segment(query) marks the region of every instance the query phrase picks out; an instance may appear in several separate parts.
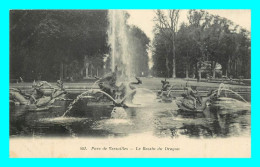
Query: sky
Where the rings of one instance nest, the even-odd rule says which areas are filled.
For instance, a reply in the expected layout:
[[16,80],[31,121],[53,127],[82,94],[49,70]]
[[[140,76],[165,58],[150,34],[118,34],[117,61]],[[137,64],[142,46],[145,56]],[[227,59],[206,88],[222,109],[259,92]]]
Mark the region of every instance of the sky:
[[[125,10],[130,14],[130,18],[128,20],[128,24],[132,24],[137,26],[142,30],[144,31],[146,35],[150,38],[151,42],[153,39],[153,30],[154,24],[153,20],[155,15],[153,10]],[[236,9],[228,10],[225,9],[221,10],[206,10],[208,13],[229,19],[230,20],[234,22],[232,23],[239,25],[244,28],[251,32],[251,10],[234,10]],[[183,22],[188,23],[187,14],[188,10],[181,10],[180,13],[179,21],[179,25]],[[152,59],[151,50],[148,51],[149,61],[149,67],[150,69],[153,65]]]
[[[137,26],[142,29],[151,40],[153,39],[153,35],[152,31],[154,26],[153,19],[155,15],[153,10],[127,10],[127,11],[130,15],[130,17],[128,21],[129,24],[132,24]],[[231,9],[233,10],[207,10],[210,14],[217,15],[224,17],[230,20],[244,28],[250,31],[251,31],[251,10],[235,10]],[[187,23],[188,22],[187,18],[187,14],[188,10],[181,10],[180,13],[179,24],[183,22]]]

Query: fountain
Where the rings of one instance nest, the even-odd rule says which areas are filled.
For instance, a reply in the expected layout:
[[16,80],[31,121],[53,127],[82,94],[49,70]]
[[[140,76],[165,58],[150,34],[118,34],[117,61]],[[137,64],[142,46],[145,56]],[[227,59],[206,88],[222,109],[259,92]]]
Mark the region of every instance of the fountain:
[[104,77],[96,81],[92,86],[90,91],[83,92],[82,94],[78,95],[76,99],[70,104],[67,110],[63,115],[63,118],[73,107],[73,105],[83,98],[94,98],[92,94],[98,93],[102,93],[112,101],[113,101],[114,105],[118,107],[124,107],[125,105],[123,104],[129,96],[132,96],[137,91],[132,91],[130,87],[130,79],[132,75],[132,71],[133,67],[131,63],[131,59],[129,49],[128,35],[126,23],[126,15],[125,11],[121,10],[109,10],[108,15],[109,24],[108,35],[108,43],[112,49],[110,54],[111,58],[111,72],[112,70],[111,78],[115,74],[116,81],[115,85],[111,85],[119,90],[121,85],[125,91],[124,97],[118,97],[118,95],[112,96],[104,91],[93,91],[93,86],[100,81],[106,77]]
[[91,90],[93,90],[94,86],[101,80],[99,79],[95,81],[91,87],[90,91]]
[[[220,87],[216,90],[217,92],[217,96],[219,97],[221,92],[223,91],[228,91],[234,94],[244,101],[246,103],[248,103],[242,96],[235,92],[227,88],[226,89],[226,85],[222,83],[218,86]],[[225,92],[225,96],[227,96],[226,93],[227,92]]]
[[[66,128],[71,136],[103,136],[129,134],[137,133],[141,134],[149,132],[158,131],[162,132],[174,129],[184,130],[191,129],[191,135],[198,130],[192,131],[194,127],[201,129],[202,125],[216,130],[215,134],[219,134],[218,129],[215,122],[209,125],[208,120],[201,116],[202,114],[195,114],[179,113],[177,103],[159,103],[155,101],[156,97],[155,92],[148,89],[132,88],[130,80],[134,73],[134,65],[130,54],[131,48],[128,36],[125,11],[120,10],[108,10],[109,27],[108,32],[108,43],[111,49],[110,56],[111,61],[110,68],[112,72],[116,75],[116,81],[115,85],[118,86],[123,83],[127,91],[119,98],[106,92],[106,91],[94,89],[95,85],[102,81],[102,78],[94,82],[90,89],[77,96],[68,106],[64,104],[64,109],[48,110],[45,112],[30,112],[25,114],[26,119],[20,116],[16,116],[17,112],[11,112],[12,116],[10,116],[11,121],[10,126],[18,128],[9,128],[13,131],[9,134],[14,135],[25,132],[23,131],[17,133],[15,129],[20,129],[20,125],[17,124],[17,120],[22,123],[24,122],[23,126],[31,130],[27,133],[34,132],[34,131],[48,135],[50,131],[64,135],[65,131],[60,125]],[[100,106],[91,108],[85,113],[73,118],[72,109],[81,99],[86,99],[89,103],[94,99],[99,99],[98,94],[100,94],[111,102],[109,107]],[[232,92],[245,101],[239,94],[230,90],[222,83],[215,92],[218,96],[222,95],[221,92],[225,93],[227,91]],[[230,113],[230,110],[220,108],[222,116],[226,112]],[[235,121],[217,119],[228,124]],[[250,124],[247,127],[251,126],[249,121],[242,120],[241,125],[245,126],[245,122]],[[85,104],[79,107],[80,112],[85,109]],[[166,95],[170,97],[172,90],[169,90]],[[215,115],[215,112],[209,112],[209,115]],[[224,124],[224,128],[229,127]],[[63,115],[58,118],[57,115]],[[113,101],[112,109],[110,108]],[[233,106],[229,107],[233,110]],[[98,104],[101,101],[97,100]],[[250,112],[250,109],[245,108]],[[227,133],[223,132],[224,136]],[[188,129],[186,125],[190,126]]]
[[[93,94],[98,93],[102,93],[108,97],[109,99],[115,103],[116,103],[115,99],[113,99],[110,95],[103,91],[99,90],[90,90],[86,91],[77,96],[74,100],[75,101],[72,101],[68,107],[68,108],[62,116],[63,117],[64,117],[70,112],[74,105],[75,104],[81,99],[86,98],[90,99],[91,98],[96,98],[93,95]],[[85,96],[86,95],[88,96]]]
[[109,10],[108,15],[109,24],[108,37],[108,43],[111,47],[111,69],[114,73],[116,68],[116,67],[120,68],[125,78],[129,80],[129,78],[131,75],[131,68],[132,70],[131,63],[131,59],[130,54],[128,48],[129,50],[128,36],[126,22],[126,13],[122,10]]

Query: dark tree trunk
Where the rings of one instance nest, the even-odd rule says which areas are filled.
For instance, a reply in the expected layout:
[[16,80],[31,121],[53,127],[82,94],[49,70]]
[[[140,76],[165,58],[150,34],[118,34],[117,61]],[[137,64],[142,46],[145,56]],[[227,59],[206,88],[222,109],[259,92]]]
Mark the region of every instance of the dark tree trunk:
[[60,80],[63,80],[63,62],[61,62],[60,67]]
[[173,69],[172,70],[173,74],[172,72],[172,78],[176,78],[176,55],[175,50],[176,52],[175,44],[173,41],[172,50],[173,54],[172,52],[173,56],[172,64],[173,62],[172,67]]
[[170,72],[169,61],[169,57],[170,49],[167,45],[166,40],[165,43],[164,42],[166,50],[165,61],[167,73],[167,78],[171,77],[170,76]]
[[185,71],[186,75],[186,78],[189,78],[189,66],[187,62],[186,65]]
[[212,61],[212,66],[211,64],[212,72],[212,78],[215,79],[215,75],[216,69],[215,71],[216,66],[216,62],[214,61]]

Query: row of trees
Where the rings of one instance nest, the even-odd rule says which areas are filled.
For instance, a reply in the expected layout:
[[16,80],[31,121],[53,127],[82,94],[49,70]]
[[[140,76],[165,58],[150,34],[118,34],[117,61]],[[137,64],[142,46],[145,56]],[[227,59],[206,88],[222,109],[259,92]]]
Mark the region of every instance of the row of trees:
[[133,67],[132,72],[137,76],[147,76],[149,72],[149,67],[148,63],[149,61],[148,52],[150,41],[150,40],[143,31],[139,28],[135,26],[131,26],[128,30],[129,35],[129,46],[132,48],[129,48],[129,51],[131,56]]
[[106,32],[107,22],[106,17],[107,11],[76,11],[42,10],[15,10],[10,12],[10,69],[11,77],[14,78],[22,77],[26,80],[42,79],[45,80],[53,80],[67,76],[78,78],[81,70],[82,70],[84,57],[87,56],[91,59],[94,57],[100,57],[101,60],[104,54],[109,52],[109,48],[106,42]]
[[182,23],[178,28],[179,10],[170,10],[166,11],[162,10],[157,10],[155,20],[154,18],[155,26],[155,37],[153,43],[153,59],[154,63],[153,70],[154,75],[162,77],[190,77],[195,76],[200,77],[200,72],[204,62],[209,62],[210,66],[210,72],[212,77],[215,78],[216,74],[216,68],[217,64],[221,64],[223,76],[224,75],[231,77],[238,77],[242,76],[246,78],[250,78],[251,72],[251,41],[250,33],[246,30],[236,25],[231,21],[225,18],[210,14],[203,10],[189,10],[187,16],[189,24]]
[[[101,75],[106,72],[104,69],[105,64],[104,59],[106,59],[110,52],[110,47],[108,44],[108,24],[107,10],[12,10],[10,13],[10,79],[22,77],[25,81],[30,81],[39,79],[44,80],[56,80],[59,78],[63,79],[67,78],[80,79],[87,75],[87,71],[91,71],[91,73]],[[145,34],[137,27],[128,26],[128,30],[131,36],[134,49],[133,54],[137,62],[140,62],[136,71],[137,75],[139,75],[141,71],[148,70],[148,59],[147,48],[149,40]]]

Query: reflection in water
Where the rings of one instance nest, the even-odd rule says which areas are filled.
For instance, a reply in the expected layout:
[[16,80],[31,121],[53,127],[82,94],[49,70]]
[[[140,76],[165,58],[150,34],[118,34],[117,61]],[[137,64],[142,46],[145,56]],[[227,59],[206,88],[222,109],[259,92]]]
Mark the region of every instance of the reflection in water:
[[[132,101],[136,104],[128,108],[114,107],[109,103],[101,103],[97,105],[90,103],[85,99],[79,100],[68,116],[62,117],[70,102],[63,101],[57,102],[53,105],[61,107],[55,107],[45,111],[27,111],[25,107],[19,106],[10,106],[10,136],[13,137],[25,136],[42,137],[54,136],[77,137],[87,136],[90,137],[121,137],[139,133],[144,133],[151,134],[160,138],[168,137],[175,138],[182,136],[199,138],[204,137],[208,138],[238,136],[250,136],[251,132],[251,105],[231,98],[221,98],[212,105],[210,109],[200,113],[196,113],[180,111],[175,103],[159,103],[154,100],[152,94],[141,89],[141,93]],[[148,105],[137,105],[137,103],[141,101]],[[145,99],[145,93],[149,98]]]

